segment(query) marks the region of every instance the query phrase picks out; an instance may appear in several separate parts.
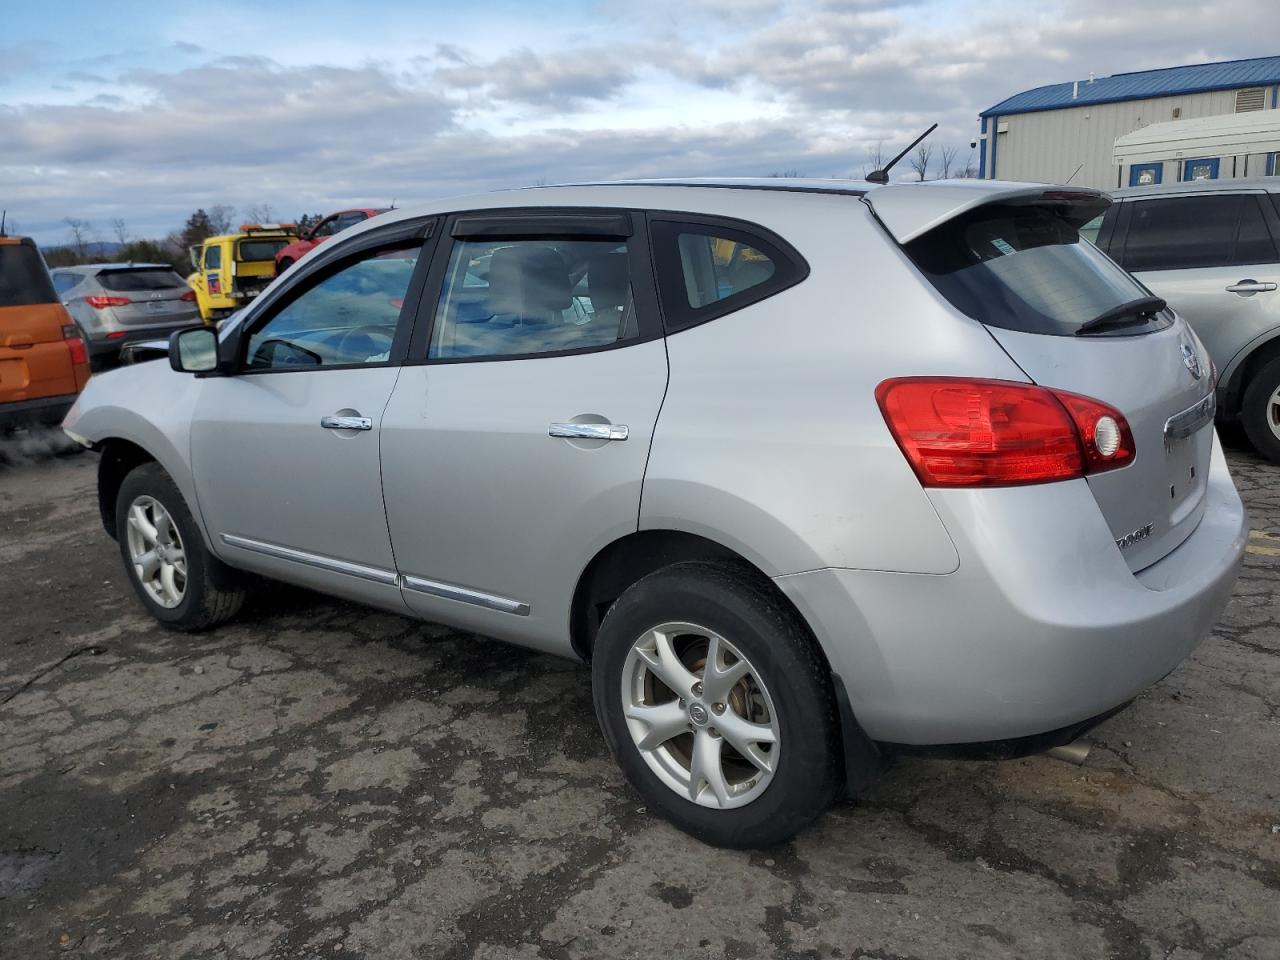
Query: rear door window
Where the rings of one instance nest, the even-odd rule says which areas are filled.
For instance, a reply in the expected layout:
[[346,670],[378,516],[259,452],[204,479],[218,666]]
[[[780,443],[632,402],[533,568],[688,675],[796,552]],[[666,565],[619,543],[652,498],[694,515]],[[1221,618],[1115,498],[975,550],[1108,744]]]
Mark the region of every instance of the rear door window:
[[30,243],[0,243],[0,307],[26,306],[60,302],[53,285],[47,269],[36,247]]
[[1265,264],[1280,262],[1275,240],[1268,226],[1261,204],[1262,197],[1255,195],[1242,195],[1241,214],[1232,261],[1236,265]]
[[132,292],[162,290],[186,286],[185,280],[172,270],[164,269],[135,269],[133,270],[108,270],[100,272],[97,277],[97,281],[104,289],[120,292]]
[[[1037,334],[1069,336],[1090,320],[1115,307],[1151,294],[1112,260],[1081,235],[1081,225],[1068,212],[1053,206],[989,204],[953,219],[905,245],[906,252],[930,283],[957,309],[987,325]],[[1131,334],[1142,330],[1131,326],[1123,332]]]
[[658,216],[650,222],[661,301],[668,332],[676,331],[722,316],[765,299],[805,279],[809,265],[783,239],[750,223],[722,221],[670,220]]
[[1224,266],[1232,263],[1233,251],[1244,196],[1230,194],[1205,195],[1132,201],[1132,211],[1120,261],[1129,271],[1168,270]]

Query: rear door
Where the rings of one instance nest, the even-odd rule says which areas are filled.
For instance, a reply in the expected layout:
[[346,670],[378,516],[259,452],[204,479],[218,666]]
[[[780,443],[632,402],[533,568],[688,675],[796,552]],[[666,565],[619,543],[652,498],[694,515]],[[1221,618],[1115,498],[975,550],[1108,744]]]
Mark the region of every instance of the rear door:
[[904,247],[919,269],[954,306],[980,322],[1035,383],[1105,401],[1124,415],[1133,433],[1137,457],[1129,466],[1088,476],[1089,485],[1131,569],[1141,570],[1170,552],[1193,531],[1201,515],[1214,434],[1212,384],[1208,357],[1186,323],[1170,310],[1126,317],[1096,329],[1084,329],[1087,323],[1111,309],[1151,294],[1079,234],[1079,227],[1095,217],[1105,199],[1051,192],[1000,200],[973,207],[912,240]]
[[0,403],[74,394],[84,385],[87,370],[75,370],[67,341],[71,321],[56,292],[44,262],[34,243],[24,238],[0,238]]
[[1221,371],[1228,371],[1234,359],[1253,340],[1280,327],[1280,253],[1276,252],[1280,226],[1269,196],[1263,192],[1208,193],[1127,200],[1127,229],[1112,247],[1116,259],[1170,305],[1191,324]]
[[581,571],[598,549],[637,529],[641,487],[653,430],[667,382],[667,362],[650,275],[643,220],[625,211],[571,212],[530,209],[511,213],[461,216],[451,222],[452,249],[442,251],[427,289],[440,291],[437,297],[424,296],[414,346],[384,415],[382,431],[383,494],[406,604],[420,615],[567,654],[572,595]]

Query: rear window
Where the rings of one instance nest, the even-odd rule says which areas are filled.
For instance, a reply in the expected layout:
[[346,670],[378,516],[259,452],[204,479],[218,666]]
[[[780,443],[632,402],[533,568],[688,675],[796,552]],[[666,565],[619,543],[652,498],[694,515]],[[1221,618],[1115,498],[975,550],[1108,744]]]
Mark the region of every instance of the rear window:
[[[953,306],[984,324],[1023,332],[1065,336],[1074,335],[1081,325],[1115,307],[1151,294],[1088,240],[1080,227],[1062,207],[990,204],[956,218],[904,246],[906,251],[919,270]],[[1155,327],[1125,326],[1121,331],[1128,336]],[[1154,322],[1156,327],[1168,324],[1165,318]]]
[[45,265],[36,247],[28,243],[0,244],[0,307],[27,306],[60,302],[55,290]]
[[247,240],[239,242],[239,259],[243,261],[273,261],[277,252],[287,245],[291,240],[280,238],[282,239],[267,239]]
[[109,270],[100,272],[96,279],[103,288],[112,291],[131,292],[160,290],[186,286],[185,280],[172,270],[162,269],[138,269],[134,270]]

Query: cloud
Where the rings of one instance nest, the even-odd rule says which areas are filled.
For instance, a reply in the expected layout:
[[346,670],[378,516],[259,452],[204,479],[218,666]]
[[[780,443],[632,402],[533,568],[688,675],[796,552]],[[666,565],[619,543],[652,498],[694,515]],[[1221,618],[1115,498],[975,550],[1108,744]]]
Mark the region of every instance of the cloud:
[[586,101],[609,100],[636,77],[625,46],[609,47],[577,48],[550,54],[539,54],[527,48],[518,49],[487,62],[470,62],[457,48],[437,48],[441,55],[453,61],[456,65],[436,69],[434,78],[450,87],[499,102],[520,103],[561,110],[573,110]]

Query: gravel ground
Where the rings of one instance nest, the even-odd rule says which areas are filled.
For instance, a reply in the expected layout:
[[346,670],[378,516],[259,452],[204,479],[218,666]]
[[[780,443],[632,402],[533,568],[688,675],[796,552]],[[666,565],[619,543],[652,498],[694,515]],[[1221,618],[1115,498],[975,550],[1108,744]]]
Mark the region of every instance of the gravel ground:
[[232,624],[197,639],[165,632],[140,611],[95,513],[95,457],[30,446],[0,452],[0,957],[179,957],[770,958],[1271,958],[1280,956],[1280,471],[1237,446],[1229,455],[1255,529],[1238,591],[1213,635],[1172,675],[1094,733],[1095,749],[1083,768],[1040,756],[1001,764],[902,759],[859,801],[840,805],[788,846],[755,854],[707,849],[647,814],[607,757],[592,714],[586,667],[279,586]]

